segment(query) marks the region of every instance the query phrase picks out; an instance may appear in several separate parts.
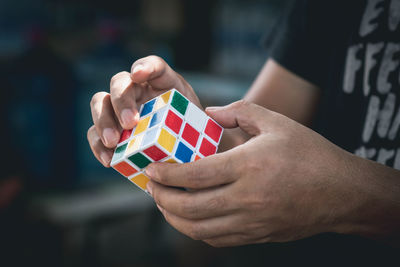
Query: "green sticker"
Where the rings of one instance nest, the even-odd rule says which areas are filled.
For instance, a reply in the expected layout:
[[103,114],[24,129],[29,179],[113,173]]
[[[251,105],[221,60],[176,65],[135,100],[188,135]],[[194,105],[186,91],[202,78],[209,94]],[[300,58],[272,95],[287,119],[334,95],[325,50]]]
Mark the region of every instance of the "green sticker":
[[129,157],[130,162],[131,161],[137,166],[142,169],[144,168],[152,162],[142,154],[141,153],[137,153]]
[[116,148],[114,153],[112,161],[114,162],[120,159],[124,156],[124,153],[127,147],[127,144],[123,144],[125,145],[122,145]]
[[179,112],[183,115],[185,115],[186,110],[189,103],[189,101],[178,92],[176,91],[173,96],[173,98],[171,102],[171,105]]

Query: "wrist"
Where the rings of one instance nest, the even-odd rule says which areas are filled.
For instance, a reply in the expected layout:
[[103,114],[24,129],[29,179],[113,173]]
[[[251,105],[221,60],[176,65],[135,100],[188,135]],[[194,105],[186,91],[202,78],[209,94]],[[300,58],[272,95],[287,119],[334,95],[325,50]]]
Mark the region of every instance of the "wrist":
[[340,171],[343,179],[340,179],[346,184],[343,188],[341,206],[332,226],[332,230],[336,233],[358,235],[379,240],[385,240],[395,237],[399,238],[400,220],[400,185],[399,187],[400,172],[378,163],[358,157],[352,154],[345,152],[346,154],[343,158],[344,163],[343,167]]

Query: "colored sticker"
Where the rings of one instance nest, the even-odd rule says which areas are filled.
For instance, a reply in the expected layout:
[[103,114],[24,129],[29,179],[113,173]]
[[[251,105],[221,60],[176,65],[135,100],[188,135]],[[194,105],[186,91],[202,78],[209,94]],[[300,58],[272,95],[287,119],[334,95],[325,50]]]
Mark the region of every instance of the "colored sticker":
[[142,151],[153,160],[157,162],[168,156],[167,154],[166,154],[160,149],[156,146],[152,146]]
[[158,143],[165,149],[169,152],[172,153],[176,140],[176,138],[166,130],[162,128],[158,139]]
[[140,153],[136,153],[128,158],[129,160],[137,166],[142,169],[144,168],[152,162],[146,157],[142,154]]
[[179,134],[181,127],[182,124],[184,120],[177,115],[171,110],[169,110],[165,121],[165,125],[171,129],[171,130],[177,134]]
[[202,141],[201,145],[199,150],[202,155],[207,156],[212,155],[216,153],[216,146],[215,146],[209,141],[205,138],[203,138]]
[[132,166],[126,162],[124,161],[121,162],[113,166],[112,167],[120,173],[126,177],[130,176],[139,171]]
[[166,110],[167,109],[163,109],[159,111],[158,111],[155,113],[154,113],[150,122],[149,128],[150,128],[161,123],[163,120],[164,114]]
[[167,105],[169,101],[170,96],[172,91],[171,90],[167,92],[158,97],[156,103],[154,107],[154,110],[158,110]]
[[142,173],[139,174],[131,178],[130,179],[131,183],[132,182],[143,190],[147,191],[146,190],[146,186],[149,180],[149,178],[145,175]]
[[187,123],[186,122],[184,129],[182,133],[182,138],[186,141],[191,145],[194,147],[196,147],[197,143],[200,133],[193,128],[192,126]]
[[191,161],[191,159],[193,152],[191,149],[181,142],[179,142],[177,149],[175,153],[175,157],[185,163]]
[[154,104],[155,104],[156,100],[157,99],[154,99],[144,104],[143,108],[140,114],[141,118],[142,117],[152,112]]
[[171,158],[168,159],[163,162],[172,163],[178,163],[175,159]]
[[137,135],[146,130],[150,120],[150,116],[139,120],[138,124],[137,125],[135,130],[134,135]]
[[212,120],[210,118],[208,121],[204,132],[211,138],[216,142],[218,143],[220,139],[222,131],[222,128]]
[[122,158],[123,158],[125,150],[126,150],[127,146],[127,144],[123,144],[123,145],[117,147],[114,152],[113,156],[112,161],[113,162],[120,160]]
[[121,136],[119,142],[120,143],[126,140],[131,136],[132,130],[132,129],[128,130],[123,130],[121,134]]
[[175,109],[183,115],[185,115],[186,110],[189,103],[189,101],[182,95],[179,92],[175,91],[175,92],[172,99],[171,104]]

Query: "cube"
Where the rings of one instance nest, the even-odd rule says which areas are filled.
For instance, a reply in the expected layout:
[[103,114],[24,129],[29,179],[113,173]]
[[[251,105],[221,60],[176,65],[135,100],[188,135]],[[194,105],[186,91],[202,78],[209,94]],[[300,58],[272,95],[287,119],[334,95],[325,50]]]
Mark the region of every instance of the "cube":
[[171,89],[163,94],[150,100],[142,105],[139,110],[140,116],[139,120],[135,128],[123,131],[119,143],[114,152],[111,165],[114,169],[127,178],[133,183],[146,192],[146,185],[149,179],[144,172],[145,168],[152,162],[182,163],[193,162],[216,153],[223,131],[222,127],[199,108],[175,89]]

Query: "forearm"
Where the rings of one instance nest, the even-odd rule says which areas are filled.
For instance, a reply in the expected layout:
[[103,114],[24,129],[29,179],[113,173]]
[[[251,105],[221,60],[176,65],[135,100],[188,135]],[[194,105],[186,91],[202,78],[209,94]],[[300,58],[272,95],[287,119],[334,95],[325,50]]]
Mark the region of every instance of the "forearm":
[[284,115],[304,125],[309,125],[312,121],[319,98],[320,90],[318,87],[298,76],[294,73],[280,65],[272,59],[268,59],[268,60],[262,69],[244,98],[246,100]]
[[400,246],[400,171],[388,167],[369,160],[363,159],[352,154],[348,156],[347,166],[341,170],[345,175],[344,183],[348,183],[347,185],[348,191],[341,194],[347,201],[342,204],[346,206],[346,211],[338,219],[336,228],[336,232],[347,234],[355,234],[392,244],[396,246]]
[[[268,59],[266,63],[263,67],[252,85],[244,97],[244,100],[253,103],[282,114],[305,125],[309,125],[312,120],[317,103],[319,99],[319,88],[298,76],[281,66],[272,59]],[[234,147],[243,143],[250,138],[239,129],[225,131],[220,147],[220,151],[224,151]]]

